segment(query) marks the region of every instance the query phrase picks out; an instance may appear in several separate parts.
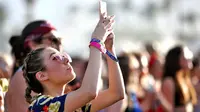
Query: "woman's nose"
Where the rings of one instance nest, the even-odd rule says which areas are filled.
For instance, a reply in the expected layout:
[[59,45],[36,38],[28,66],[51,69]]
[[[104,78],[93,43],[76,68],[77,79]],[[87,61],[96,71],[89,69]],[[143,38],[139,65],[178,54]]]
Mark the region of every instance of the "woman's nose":
[[67,65],[69,63],[69,59],[68,59],[65,57],[63,57],[63,64]]

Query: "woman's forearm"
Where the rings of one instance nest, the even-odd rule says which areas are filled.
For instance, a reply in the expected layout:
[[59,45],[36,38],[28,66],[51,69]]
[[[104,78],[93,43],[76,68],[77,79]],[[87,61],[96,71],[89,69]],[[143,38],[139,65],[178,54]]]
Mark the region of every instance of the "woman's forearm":
[[83,79],[82,85],[80,89],[84,89],[82,90],[87,91],[93,94],[97,94],[97,90],[98,82],[100,80],[98,80],[100,77],[101,71],[100,73],[101,69],[101,61],[102,61],[101,59],[102,55],[101,57],[101,52],[97,49],[93,47],[90,47],[90,53],[88,65],[86,70],[85,75]]
[[[109,58],[111,57],[106,56],[107,60],[108,67],[109,83],[109,89],[108,87],[109,91],[110,91],[117,95],[120,99],[123,99],[125,95],[125,89],[123,79],[121,70],[118,62],[116,62],[111,59]],[[112,50],[110,50],[111,53],[115,56],[116,56],[115,51],[113,48]]]

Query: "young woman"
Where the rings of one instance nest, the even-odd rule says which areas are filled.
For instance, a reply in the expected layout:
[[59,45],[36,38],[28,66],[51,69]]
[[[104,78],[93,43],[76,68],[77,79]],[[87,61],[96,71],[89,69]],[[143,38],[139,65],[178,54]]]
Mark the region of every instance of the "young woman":
[[181,46],[177,46],[173,48],[167,53],[167,54],[165,58],[164,71],[164,75],[162,87],[162,92],[167,100],[166,105],[168,105],[168,109],[167,107],[166,110],[168,112],[193,112],[193,107],[195,103],[196,105],[197,99],[196,93],[190,79],[190,72],[189,74],[191,62],[187,56],[188,54],[188,48],[186,47]]
[[153,76],[155,80],[154,87],[154,93],[156,97],[155,98],[153,101],[152,107],[151,108],[149,112],[165,112],[165,107],[166,109],[169,108],[169,105],[166,105],[166,101],[167,103],[166,99],[162,93],[161,88],[162,82],[162,78],[163,72],[162,74],[163,66],[163,65],[157,54],[152,54],[154,55],[151,55],[149,62],[148,69],[149,67],[149,73]]
[[[67,94],[64,94],[65,83],[68,83],[75,78],[75,74],[70,64],[71,59],[68,55],[60,52],[55,49],[48,47],[40,48],[31,52],[26,58],[24,64],[23,70],[25,79],[28,85],[26,92],[26,100],[31,104],[29,108],[30,112],[35,111],[39,111],[50,112],[48,111],[57,112],[70,112],[75,111],[92,112],[96,112],[106,107],[111,105],[120,100],[124,98],[124,94],[125,94],[124,90],[123,80],[120,68],[117,62],[113,60],[108,56],[107,56],[109,76],[109,87],[107,90],[103,91],[98,94],[97,92],[98,88],[98,81],[100,77],[101,53],[98,47],[94,46],[90,42],[90,55],[88,64],[82,84],[80,88]],[[99,40],[103,43],[106,39],[105,48],[111,53],[115,55],[115,51],[114,47],[113,42],[114,37],[111,29],[113,21],[113,17],[108,17],[105,19],[101,18],[92,36]],[[31,98],[31,90],[39,94],[35,98]],[[80,107],[84,107],[80,109]],[[109,26],[106,28],[104,27]]]
[[[27,26],[26,25],[22,32],[19,40],[21,40],[20,45],[17,47],[21,47],[20,48],[16,50],[20,50],[17,54],[21,54],[19,59],[22,60],[29,52],[38,48],[46,46],[50,46],[55,48],[58,50],[62,49],[61,48],[61,43],[60,39],[56,34],[55,32],[56,30],[53,26],[46,21],[42,20],[39,20],[37,21],[30,22]],[[7,111],[10,112],[22,112],[26,111],[29,105],[24,97],[26,86],[25,79],[24,81],[23,74],[21,67],[22,68],[21,66],[13,76],[10,82],[6,96],[6,102]],[[101,20],[97,26],[97,27],[93,33],[93,37],[99,38],[98,37],[102,38],[102,36],[107,35],[110,31],[106,31],[105,33],[105,29],[107,29],[111,28],[112,24],[113,20],[112,22],[113,16],[112,18],[102,19]]]

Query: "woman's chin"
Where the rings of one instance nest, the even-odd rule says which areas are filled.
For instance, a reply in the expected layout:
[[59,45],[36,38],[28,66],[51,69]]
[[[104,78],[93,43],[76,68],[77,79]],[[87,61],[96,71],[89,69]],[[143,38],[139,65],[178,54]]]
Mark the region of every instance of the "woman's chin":
[[71,73],[73,74],[70,74],[70,81],[68,82],[70,82],[76,78],[76,74],[75,73]]
[[71,74],[74,80],[76,77],[76,75],[74,71],[71,73]]

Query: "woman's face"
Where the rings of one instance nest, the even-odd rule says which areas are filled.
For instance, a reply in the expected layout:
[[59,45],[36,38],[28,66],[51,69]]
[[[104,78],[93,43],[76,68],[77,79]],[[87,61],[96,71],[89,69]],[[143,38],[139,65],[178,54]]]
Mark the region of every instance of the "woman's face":
[[70,66],[71,59],[69,55],[67,54],[61,53],[55,49],[49,47],[45,49],[42,55],[44,59],[44,63],[45,69],[44,74],[45,72],[48,76],[48,80],[49,80],[54,83],[57,84],[64,84],[68,83],[74,79],[75,77],[75,73],[71,65]]
[[147,74],[148,73],[148,69],[147,64],[148,66],[148,60],[146,56],[144,55],[143,54],[140,58],[139,62],[140,64],[140,68],[139,66],[140,70],[140,74]]
[[131,72],[133,72],[137,74],[141,73],[140,72],[140,64],[137,59],[133,56],[131,56],[130,59],[129,67],[130,67]]
[[199,80],[200,78],[200,67],[195,67],[193,71],[193,75],[192,73],[193,76],[197,76]]
[[58,50],[59,51],[61,51],[61,38],[58,36],[56,31],[49,31],[51,32],[45,34],[41,37],[42,38],[41,41],[42,44],[35,47],[37,48],[40,47],[52,47]]
[[192,66],[192,60],[191,62],[192,55],[191,50],[190,52],[188,48],[183,48],[183,50],[181,54],[179,59],[181,60],[179,60],[181,68],[184,69],[190,69]]

